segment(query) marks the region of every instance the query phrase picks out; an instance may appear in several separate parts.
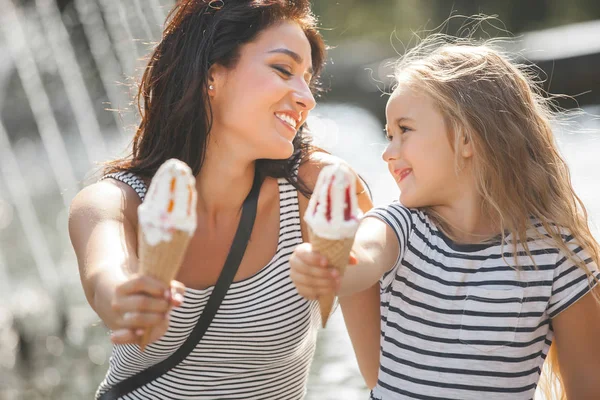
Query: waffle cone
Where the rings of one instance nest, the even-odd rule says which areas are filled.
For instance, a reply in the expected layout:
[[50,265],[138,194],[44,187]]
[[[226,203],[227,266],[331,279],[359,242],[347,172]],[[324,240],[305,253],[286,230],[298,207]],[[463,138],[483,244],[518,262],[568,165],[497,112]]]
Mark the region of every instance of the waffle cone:
[[[156,278],[168,285],[175,278],[181,265],[189,243],[191,238],[188,232],[182,231],[175,231],[172,236],[172,240],[168,242],[160,242],[156,245],[150,245],[146,240],[140,229],[138,237],[139,272]],[[140,341],[140,346],[143,352],[145,347],[149,342],[150,330],[147,330]]]
[[[338,270],[342,277],[347,266],[354,239],[350,238],[334,240],[324,238],[319,236],[309,228],[309,240],[312,246],[313,250],[318,252],[329,260],[329,266]],[[319,302],[322,324],[324,328],[331,313],[335,299],[335,295],[329,295],[327,296],[319,296],[318,300]]]

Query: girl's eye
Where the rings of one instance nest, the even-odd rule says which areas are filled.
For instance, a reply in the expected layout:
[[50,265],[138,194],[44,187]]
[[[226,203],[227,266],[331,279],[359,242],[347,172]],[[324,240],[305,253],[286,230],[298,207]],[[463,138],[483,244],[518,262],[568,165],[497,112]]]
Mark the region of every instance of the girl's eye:
[[403,134],[413,130],[409,128],[409,127],[401,125],[400,127],[399,125],[400,132]]
[[284,67],[278,66],[274,66],[272,67],[280,73],[287,77],[291,77],[293,74]]
[[389,134],[386,128],[383,129],[384,135],[387,141],[391,142],[393,140],[393,136]]

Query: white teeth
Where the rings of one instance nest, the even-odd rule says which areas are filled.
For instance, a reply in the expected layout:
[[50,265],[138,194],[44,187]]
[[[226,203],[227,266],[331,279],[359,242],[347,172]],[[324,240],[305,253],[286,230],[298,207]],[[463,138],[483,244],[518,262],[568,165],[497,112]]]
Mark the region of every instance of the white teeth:
[[281,120],[289,125],[294,129],[296,129],[297,121],[293,118],[290,116],[286,114],[282,114],[278,113],[275,115]]

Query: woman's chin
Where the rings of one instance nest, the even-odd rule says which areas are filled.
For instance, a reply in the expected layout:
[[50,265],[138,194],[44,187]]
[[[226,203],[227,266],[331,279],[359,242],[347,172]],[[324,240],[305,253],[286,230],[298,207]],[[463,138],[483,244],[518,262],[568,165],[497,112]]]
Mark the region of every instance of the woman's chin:
[[289,158],[293,155],[294,151],[294,147],[292,142],[287,142],[282,140],[283,143],[281,143],[277,146],[272,146],[269,150],[267,155],[266,153],[264,159],[280,160],[284,160]]

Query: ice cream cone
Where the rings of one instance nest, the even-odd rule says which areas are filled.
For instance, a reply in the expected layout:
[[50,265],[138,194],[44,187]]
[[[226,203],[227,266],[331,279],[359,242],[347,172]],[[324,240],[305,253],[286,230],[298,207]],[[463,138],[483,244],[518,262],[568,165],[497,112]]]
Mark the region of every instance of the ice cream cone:
[[[309,228],[309,240],[312,246],[313,250],[328,258],[329,266],[337,270],[342,277],[348,264],[350,254],[355,237],[333,240],[321,237],[315,234],[313,230]],[[335,295],[330,295],[326,296],[320,296],[318,300],[319,304],[322,323],[322,327],[324,328],[331,313],[335,299]]]
[[156,245],[152,245],[148,243],[141,232],[138,237],[139,243],[138,247],[140,267],[140,272],[144,274],[152,276],[168,284],[174,279],[182,262],[191,237],[188,232],[182,231],[177,231],[173,233],[173,239],[169,242],[160,242]]
[[[197,195],[195,187],[195,179],[190,168],[180,160],[169,159],[157,171],[151,182],[146,199],[138,208],[138,217],[139,221],[138,242],[139,272],[157,278],[168,285],[175,278],[182,263],[190,240],[196,230],[196,203]],[[149,342],[150,330],[147,330],[141,339],[140,344],[142,351]]]
[[[355,177],[349,168],[342,164],[333,164],[324,167],[319,174],[314,190],[306,210],[304,217],[309,229],[309,240],[314,250],[320,253],[328,259],[329,265],[339,271],[341,277],[344,273],[348,262],[356,231],[363,214],[358,206]],[[335,299],[334,295],[318,297],[323,328],[325,327],[333,306]]]
[[[169,285],[176,275],[181,265],[191,237],[188,232],[182,231],[174,231],[171,242],[160,242],[155,245],[149,244],[141,232],[138,235],[138,247],[140,267],[140,272],[158,279]],[[140,341],[140,347],[143,352],[149,342],[151,330],[146,330]]]

